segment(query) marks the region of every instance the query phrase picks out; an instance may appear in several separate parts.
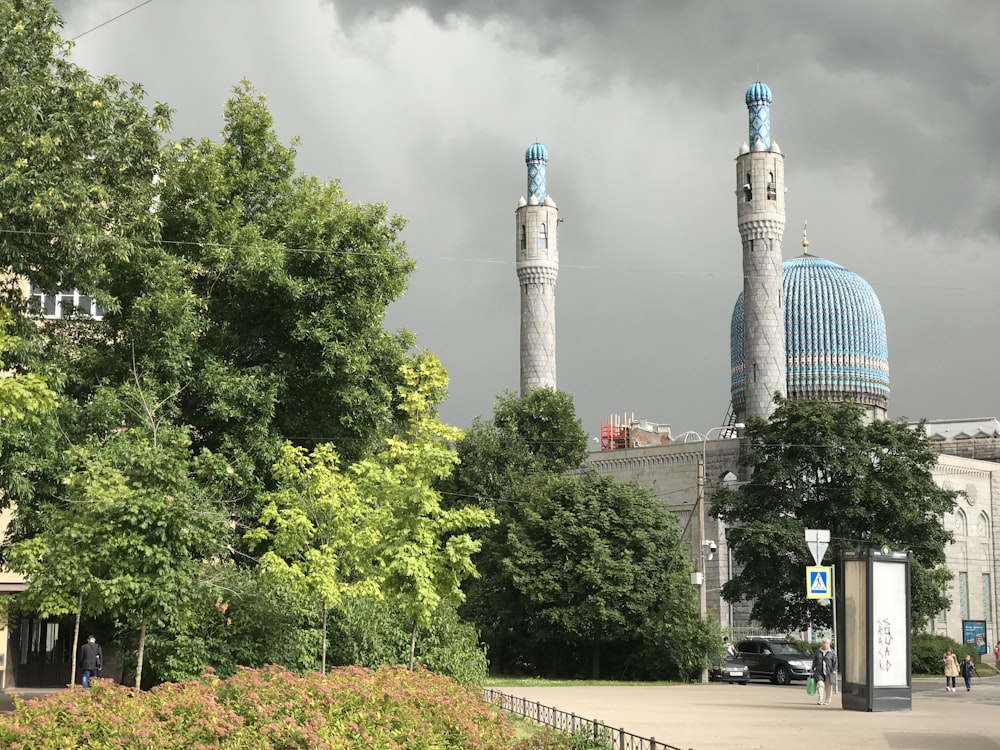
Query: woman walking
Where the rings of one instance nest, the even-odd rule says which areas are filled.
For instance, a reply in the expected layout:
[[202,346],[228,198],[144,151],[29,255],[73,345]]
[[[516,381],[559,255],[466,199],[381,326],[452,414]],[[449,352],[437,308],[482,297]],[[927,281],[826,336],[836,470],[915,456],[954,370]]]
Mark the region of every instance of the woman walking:
[[956,679],[959,674],[959,667],[957,658],[952,649],[948,648],[945,653],[943,658],[944,666],[944,672],[946,679],[946,691],[955,692]]

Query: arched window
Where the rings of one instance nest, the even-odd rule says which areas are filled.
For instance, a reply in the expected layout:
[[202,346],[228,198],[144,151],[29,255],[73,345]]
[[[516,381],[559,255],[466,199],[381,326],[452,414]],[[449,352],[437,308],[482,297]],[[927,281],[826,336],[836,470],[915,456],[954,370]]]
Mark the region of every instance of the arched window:
[[776,200],[777,193],[776,188],[776,184],[774,180],[774,173],[769,171],[768,175],[767,190],[767,200]]
[[520,249],[525,250],[526,248],[526,228],[523,223],[520,227]]
[[976,530],[977,535],[985,537],[989,537],[989,520],[985,512],[981,512],[978,517],[977,521]]
[[954,513],[953,524],[953,529],[956,535],[967,535],[968,531],[966,514],[960,508],[956,508]]
[[541,223],[539,231],[539,248],[543,249],[547,248],[547,229],[545,223]]
[[745,202],[750,202],[752,199],[752,191],[751,176],[748,172],[745,177],[745,181],[743,186],[743,190],[745,197]]

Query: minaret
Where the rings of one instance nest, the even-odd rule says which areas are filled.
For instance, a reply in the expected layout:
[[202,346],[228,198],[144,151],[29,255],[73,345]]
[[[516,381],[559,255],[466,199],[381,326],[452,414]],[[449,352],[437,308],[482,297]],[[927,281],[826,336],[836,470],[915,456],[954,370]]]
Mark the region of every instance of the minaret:
[[744,283],[744,345],[745,387],[742,398],[735,397],[733,407],[739,422],[752,414],[767,419],[774,410],[773,396],[775,392],[786,393],[786,358],[781,245],[785,221],[783,156],[776,142],[771,142],[769,111],[772,98],[770,88],[759,80],[748,88],[745,98],[749,116],[749,144],[744,143],[736,160],[738,226],[742,242]]
[[531,388],[542,386],[556,387],[555,330],[555,288],[558,269],[558,211],[555,203],[546,192],[546,165],[549,155],[542,144],[535,142],[526,151],[528,198],[521,197],[516,210],[516,267],[520,288],[521,311],[520,346],[520,393],[523,397]]

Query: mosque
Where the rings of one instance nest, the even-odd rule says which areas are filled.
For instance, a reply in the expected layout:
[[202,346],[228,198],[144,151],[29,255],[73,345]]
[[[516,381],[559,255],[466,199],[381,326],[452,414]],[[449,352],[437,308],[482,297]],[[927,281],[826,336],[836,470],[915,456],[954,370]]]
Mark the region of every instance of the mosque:
[[[887,333],[883,311],[875,290],[859,275],[832,261],[810,254],[807,233],[803,230],[801,256],[782,259],[785,218],[784,156],[770,132],[771,89],[760,80],[747,88],[748,138],[737,154],[735,184],[737,224],[741,240],[744,284],[731,316],[731,407],[728,422],[704,435],[690,432],[671,440],[669,427],[626,419],[602,426],[601,451],[590,454],[585,465],[624,481],[635,481],[651,490],[676,516],[705,574],[692,577],[707,610],[717,612],[721,626],[741,633],[753,628],[746,605],[731,605],[720,597],[720,588],[733,575],[733,561],[726,540],[726,524],[705,512],[705,499],[725,483],[738,481],[740,442],[735,439],[737,426],[752,414],[767,419],[774,409],[773,394],[833,401],[851,400],[863,408],[866,420],[888,419],[890,387]],[[963,641],[963,621],[985,621],[987,644],[997,641],[997,539],[1000,534],[1000,424],[994,419],[931,422],[925,426],[940,458],[932,475],[940,486],[962,492],[954,511],[942,520],[956,535],[947,550],[947,565],[954,574],[948,594],[952,605],[928,627],[934,632]],[[521,394],[536,386],[556,386],[555,347],[555,286],[558,269],[558,212],[546,189],[547,149],[537,142],[527,149],[528,193],[516,210],[516,264],[521,303]]]

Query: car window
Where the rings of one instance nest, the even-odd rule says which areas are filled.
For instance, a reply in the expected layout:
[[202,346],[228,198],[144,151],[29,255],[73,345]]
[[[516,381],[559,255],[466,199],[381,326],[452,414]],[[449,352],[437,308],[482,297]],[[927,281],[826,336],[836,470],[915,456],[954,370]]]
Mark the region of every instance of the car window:
[[738,643],[737,650],[743,653],[754,654],[759,653],[759,644],[751,641]]
[[784,643],[776,643],[772,644],[773,649],[776,654],[784,656],[801,656],[807,652],[796,644],[786,642]]
[[761,652],[764,655],[772,655],[772,652],[770,648],[766,646],[762,647]]

